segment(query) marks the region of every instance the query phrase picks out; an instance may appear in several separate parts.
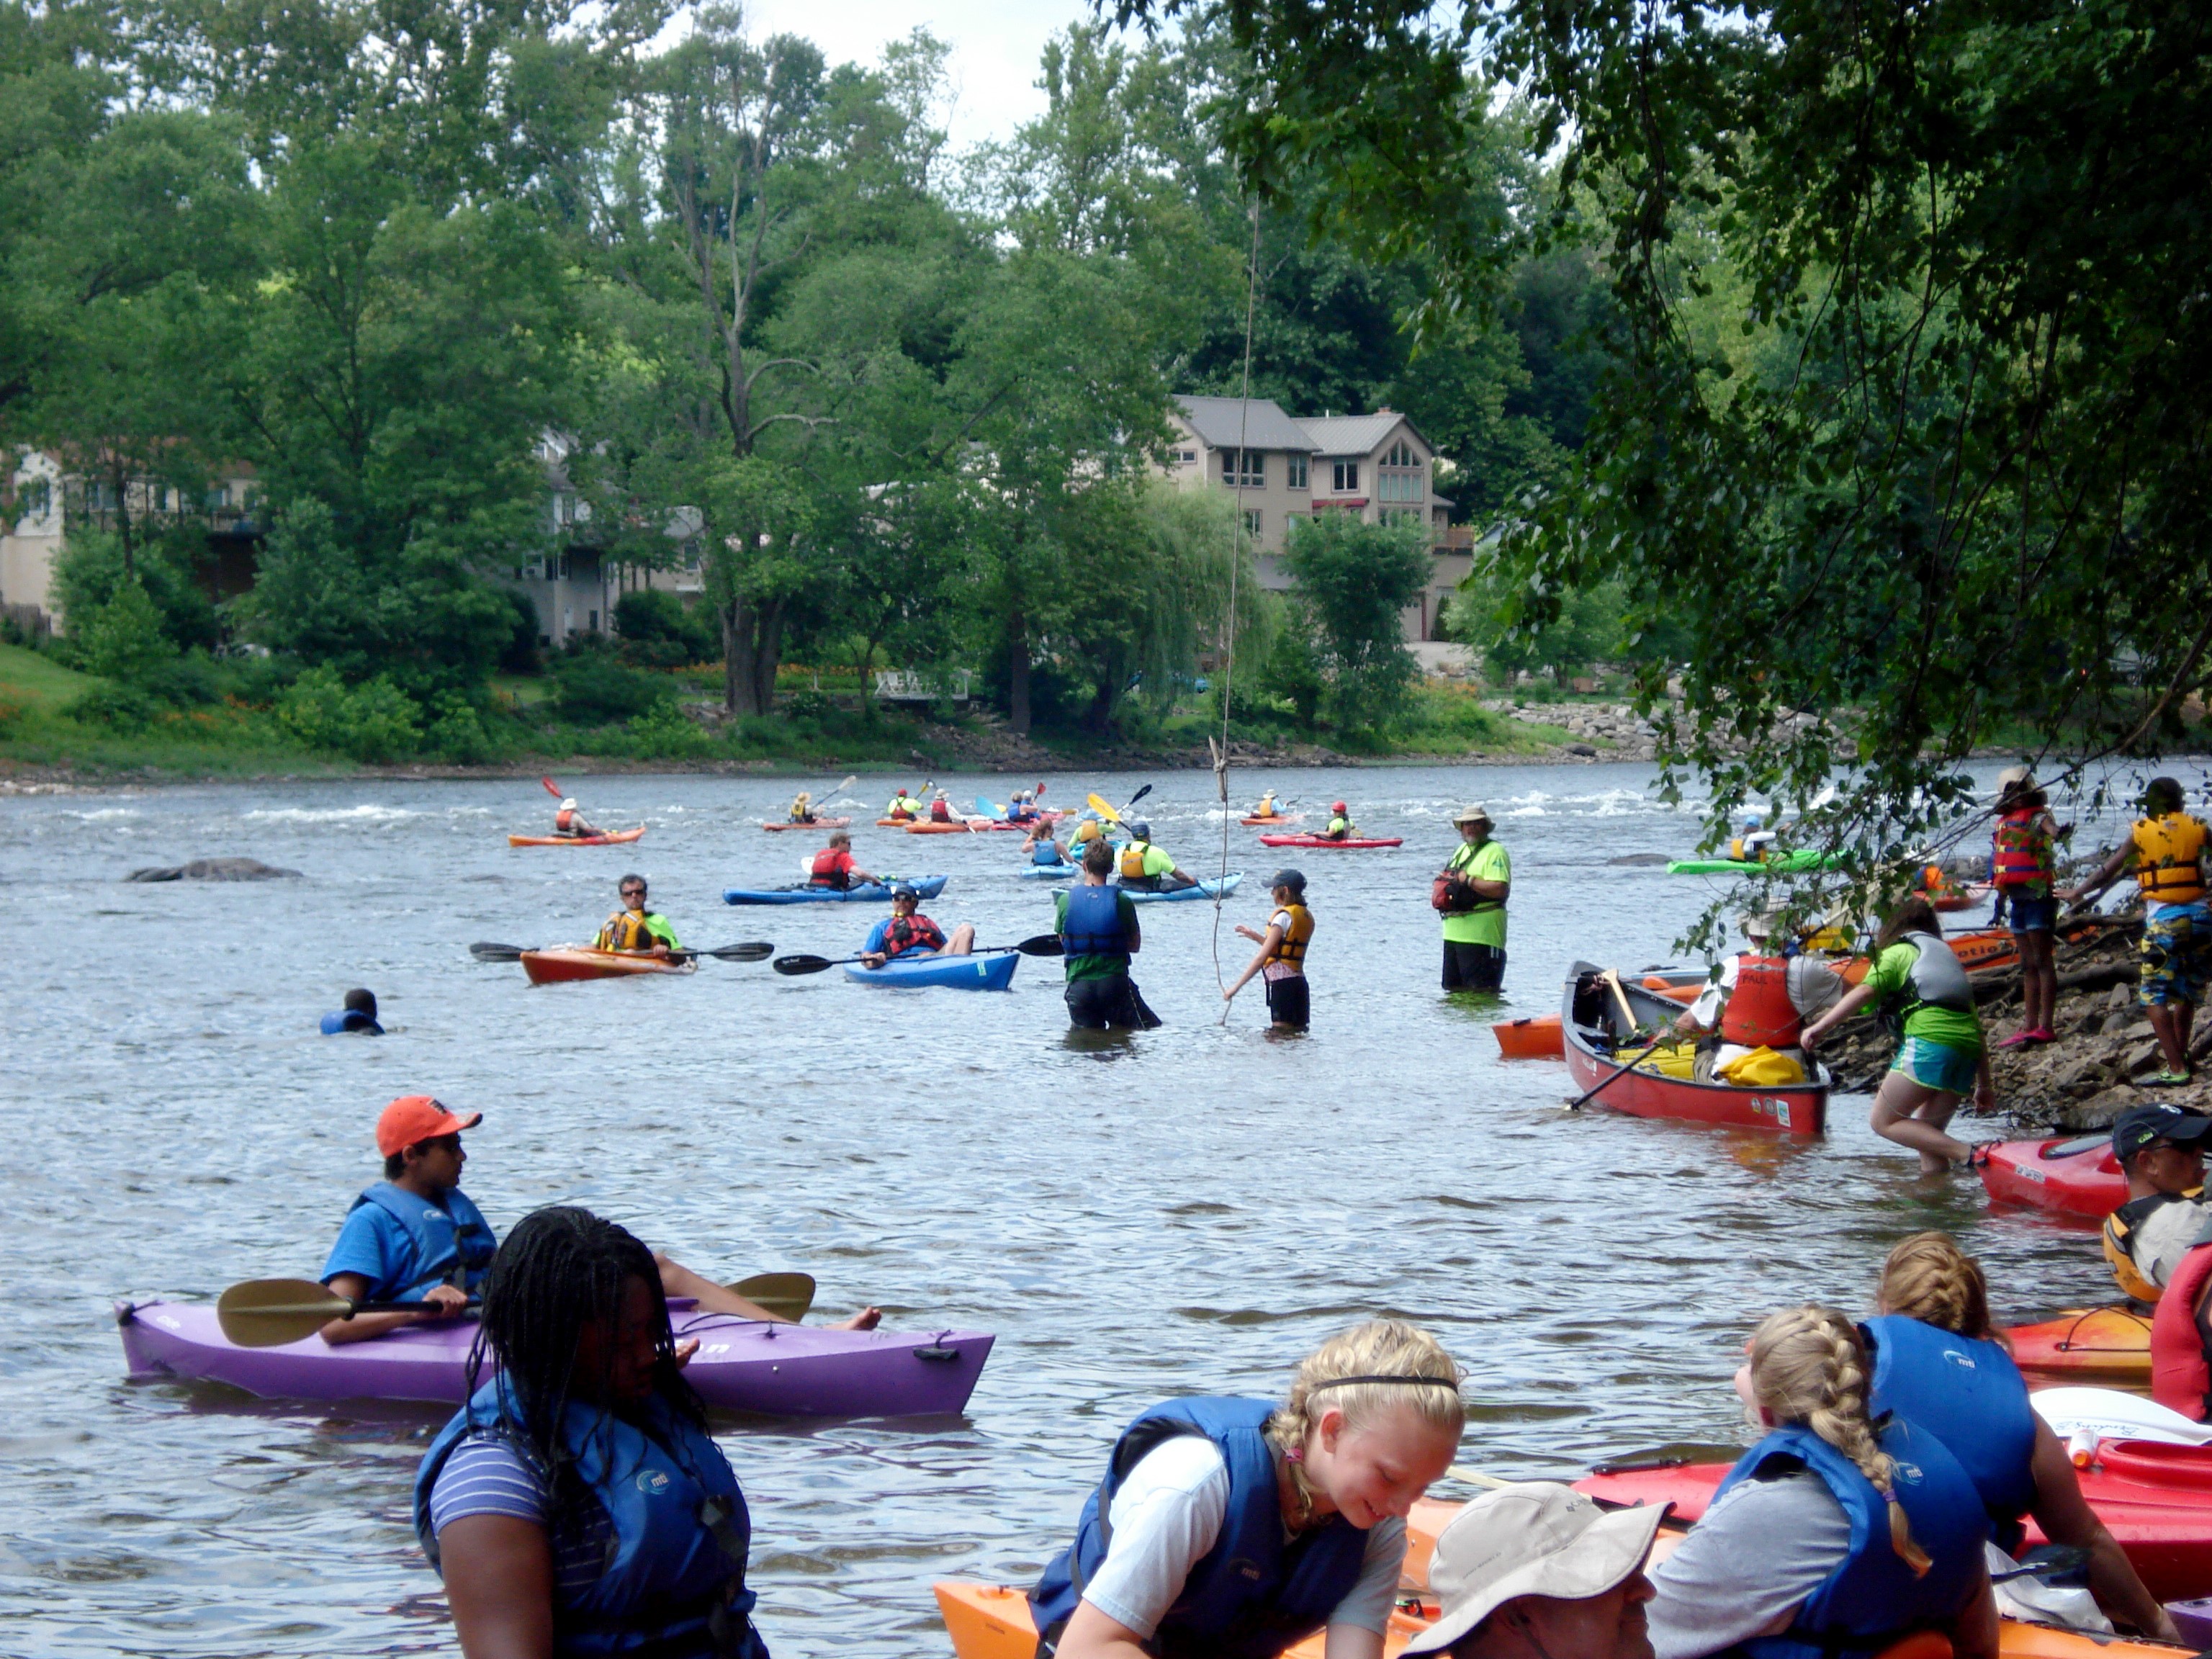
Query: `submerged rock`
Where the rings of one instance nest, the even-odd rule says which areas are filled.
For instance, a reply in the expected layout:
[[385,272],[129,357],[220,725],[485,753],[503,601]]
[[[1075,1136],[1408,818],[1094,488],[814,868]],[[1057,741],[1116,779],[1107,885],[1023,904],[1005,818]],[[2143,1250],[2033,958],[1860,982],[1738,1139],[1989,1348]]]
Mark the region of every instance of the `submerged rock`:
[[181,866],[143,868],[133,872],[125,879],[133,882],[166,882],[186,879],[222,881],[238,881],[301,878],[300,871],[269,866],[249,858],[222,858],[193,860]]

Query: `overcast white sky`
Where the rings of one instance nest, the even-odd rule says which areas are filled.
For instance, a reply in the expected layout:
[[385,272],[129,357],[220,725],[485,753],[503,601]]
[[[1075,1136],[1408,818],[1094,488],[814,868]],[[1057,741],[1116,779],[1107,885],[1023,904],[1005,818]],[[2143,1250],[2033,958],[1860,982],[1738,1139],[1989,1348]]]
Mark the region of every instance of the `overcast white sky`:
[[873,66],[885,42],[902,39],[921,26],[951,47],[951,71],[958,96],[946,123],[953,148],[1009,137],[1018,125],[1042,110],[1042,96],[1036,88],[1041,50],[1048,36],[1092,15],[1085,0],[744,0],[749,34],[757,39],[788,32],[812,40],[832,64],[849,61]]

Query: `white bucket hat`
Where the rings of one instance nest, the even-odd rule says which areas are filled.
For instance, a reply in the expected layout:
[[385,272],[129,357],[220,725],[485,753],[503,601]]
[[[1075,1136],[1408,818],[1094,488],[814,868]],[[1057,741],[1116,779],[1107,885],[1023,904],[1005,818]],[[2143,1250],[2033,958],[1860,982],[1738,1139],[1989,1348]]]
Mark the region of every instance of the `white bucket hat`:
[[1430,1568],[1430,1585],[1442,1603],[1438,1620],[1406,1645],[1406,1654],[1433,1652],[1450,1646],[1506,1602],[1525,1595],[1583,1601],[1612,1589],[1643,1565],[1668,1505],[1651,1505],[1608,1511],[1570,1487],[1552,1481],[1505,1485],[1472,1502],[1446,1527],[1437,1540]]

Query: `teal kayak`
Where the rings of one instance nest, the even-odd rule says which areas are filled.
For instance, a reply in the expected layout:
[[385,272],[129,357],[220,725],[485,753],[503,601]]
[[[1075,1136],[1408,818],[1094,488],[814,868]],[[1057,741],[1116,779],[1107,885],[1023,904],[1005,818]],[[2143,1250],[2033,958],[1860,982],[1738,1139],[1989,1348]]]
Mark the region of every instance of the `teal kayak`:
[[[801,884],[781,889],[750,890],[739,888],[725,890],[724,902],[732,905],[758,905],[833,902],[887,902],[891,896],[891,886],[879,883],[855,886],[842,890]],[[940,875],[906,878],[922,898],[933,898],[941,893],[949,878]]]
[[1164,892],[1122,887],[1133,902],[1140,903],[1210,900],[1218,895],[1225,896],[1234,891],[1242,880],[1243,872],[1237,872],[1220,878],[1203,880],[1190,887]]
[[1024,878],[1049,880],[1066,878],[1075,874],[1079,866],[1070,862],[1056,865],[1042,866],[1031,865],[1024,866],[1018,873]]
[[1009,987],[1020,957],[1011,951],[985,955],[937,955],[894,959],[873,969],[855,963],[846,965],[847,977],[860,983],[895,988],[938,987],[971,990],[1006,990]]
[[1725,874],[1751,872],[1765,870],[1787,873],[1839,868],[1842,861],[1837,855],[1802,848],[1759,862],[1718,859],[1673,860],[1665,866],[1668,874]]

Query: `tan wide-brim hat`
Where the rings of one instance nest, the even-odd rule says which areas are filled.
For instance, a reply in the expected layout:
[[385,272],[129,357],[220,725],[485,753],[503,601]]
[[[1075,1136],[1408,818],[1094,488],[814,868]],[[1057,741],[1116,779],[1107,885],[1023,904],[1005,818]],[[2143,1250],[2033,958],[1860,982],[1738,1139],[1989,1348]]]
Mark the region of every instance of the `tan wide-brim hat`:
[[1455,825],[1474,823],[1491,824],[1493,821],[1485,807],[1480,805],[1473,805],[1465,807],[1454,815],[1452,821]]
[[1662,1504],[1607,1511],[1569,1486],[1551,1481],[1504,1486],[1470,1503],[1437,1538],[1430,1569],[1430,1585],[1440,1601],[1439,1619],[1406,1646],[1407,1654],[1431,1652],[1448,1648],[1507,1602],[1524,1595],[1583,1601],[1611,1590],[1642,1566],[1668,1505]]

